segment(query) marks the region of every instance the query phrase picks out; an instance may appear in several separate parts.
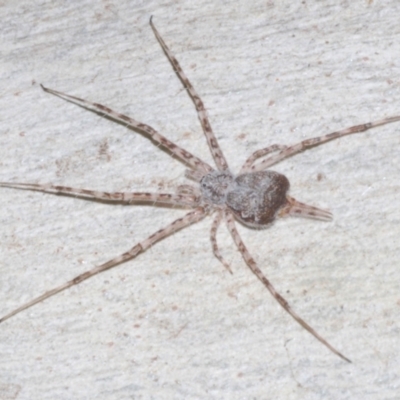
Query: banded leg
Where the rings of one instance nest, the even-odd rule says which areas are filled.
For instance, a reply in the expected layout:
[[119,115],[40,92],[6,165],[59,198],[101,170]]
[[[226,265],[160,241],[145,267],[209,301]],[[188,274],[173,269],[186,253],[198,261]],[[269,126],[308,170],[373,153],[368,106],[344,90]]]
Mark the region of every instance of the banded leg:
[[151,17],[150,20],[150,24],[156,37],[174,70],[188,92],[195,106],[207,141],[214,160],[219,170],[228,170],[229,168],[226,160],[219,146],[217,139],[212,130],[206,110],[202,101],[183,71],[179,63],[174,55],[168,47],[153,24]]
[[222,256],[219,249],[216,237],[216,234],[222,220],[223,215],[221,211],[218,211],[213,221],[210,233],[210,238],[212,246],[213,253],[214,255],[223,265],[232,275],[233,273],[229,264]]
[[123,114],[117,112],[101,104],[92,102],[51,89],[45,87],[41,85],[42,89],[46,92],[50,93],[65,100],[89,110],[96,112],[109,117],[114,120],[122,122],[126,124],[126,126],[133,128],[146,133],[157,143],[171,152],[176,157],[184,163],[195,169],[200,169],[204,174],[213,171],[213,168],[193,154],[173,143],[154,129],[148,125],[137,121]]
[[225,214],[228,227],[235,243],[243,258],[251,270],[264,285],[272,295],[283,308],[289,314],[305,329],[329,349],[334,353],[346,361],[350,363],[351,361],[333,347],[297,314],[294,311],[285,299],[278,293],[270,282],[264,275],[249,252],[242,240],[236,228],[232,214],[228,210]]
[[188,196],[189,195],[194,198],[198,200],[201,196],[201,191],[197,188],[187,184],[181,184],[183,185],[179,185],[176,190],[177,194],[182,195]]
[[246,160],[241,169],[239,174],[243,174],[245,173],[252,172],[251,169],[252,166],[257,159],[266,155],[272,152],[285,150],[288,146],[275,144],[262,149],[256,151]]
[[0,186],[10,188],[42,192],[47,193],[67,195],[85,199],[91,199],[109,202],[129,203],[138,202],[147,202],[157,204],[165,204],[188,207],[196,207],[198,204],[198,198],[192,194],[172,194],[160,193],[138,192],[107,192],[84,189],[48,184],[16,183],[0,182]]
[[356,133],[363,132],[376,127],[398,121],[400,121],[400,116],[396,116],[390,117],[381,120],[354,126],[338,131],[330,133],[326,135],[316,137],[304,140],[292,146],[287,146],[287,148],[282,150],[277,154],[267,158],[257,164],[252,165],[251,172],[260,171],[265,169],[275,164],[288,157],[312,147],[317,146],[332,140],[348,135]]
[[141,253],[157,242],[185,227],[201,220],[207,215],[205,211],[202,207],[199,207],[193,211],[186,214],[185,216],[174,221],[170,224],[156,232],[143,241],[137,244],[128,251],[119,256],[112,259],[107,262],[96,267],[77,276],[71,280],[47,292],[0,318],[0,323],[42,301],[90,278],[97,274],[112,268],[118,265],[134,258]]

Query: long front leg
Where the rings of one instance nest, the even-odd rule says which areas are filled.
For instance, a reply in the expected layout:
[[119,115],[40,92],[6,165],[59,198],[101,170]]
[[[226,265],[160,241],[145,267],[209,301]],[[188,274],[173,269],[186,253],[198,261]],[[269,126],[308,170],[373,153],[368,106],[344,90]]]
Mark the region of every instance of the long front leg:
[[214,160],[219,170],[228,170],[228,165],[216,138],[212,130],[205,107],[202,101],[182,69],[179,63],[158,32],[153,23],[151,17],[150,24],[156,37],[164,51],[174,70],[183,84],[185,89],[187,90],[195,106],[207,141]]
[[236,228],[233,216],[228,210],[225,214],[225,218],[230,232],[237,247],[246,263],[259,280],[263,283],[273,296],[284,309],[288,313],[305,329],[329,349],[334,353],[346,361],[352,362],[332,346],[309,325],[295,312],[281,294],[277,292],[273,285],[270,282],[264,275],[249,252],[242,240]]
[[376,127],[398,121],[400,121],[400,116],[395,116],[380,120],[350,127],[342,130],[330,133],[326,135],[316,137],[304,140],[296,144],[289,146],[281,150],[278,154],[268,157],[259,163],[252,165],[249,171],[252,172],[264,170],[286,158],[312,147],[317,146],[332,140],[348,135],[356,133],[363,132]]
[[162,239],[191,224],[198,222],[206,216],[205,211],[201,206],[193,211],[188,213],[183,217],[176,220],[164,228],[159,230],[143,241],[137,244],[128,251],[119,256],[112,259],[107,262],[96,267],[77,276],[71,280],[47,292],[0,318],[0,323],[46,299],[98,274],[134,258],[154,244]]
[[47,193],[74,196],[80,198],[98,200],[108,202],[126,203],[143,202],[158,204],[164,204],[176,206],[190,207],[195,208],[198,204],[197,196],[190,194],[171,194],[161,193],[139,192],[107,192],[84,189],[48,184],[18,183],[0,182],[0,187],[4,187],[18,189],[36,191]]
[[186,150],[173,143],[154,129],[148,125],[137,121],[132,118],[117,112],[101,104],[92,102],[51,89],[41,86],[43,90],[56,96],[87,109],[109,117],[117,121],[123,122],[127,126],[138,130],[144,132],[150,136],[152,140],[159,144],[184,163],[195,169],[199,169],[204,173],[212,172],[213,168],[197,157]]

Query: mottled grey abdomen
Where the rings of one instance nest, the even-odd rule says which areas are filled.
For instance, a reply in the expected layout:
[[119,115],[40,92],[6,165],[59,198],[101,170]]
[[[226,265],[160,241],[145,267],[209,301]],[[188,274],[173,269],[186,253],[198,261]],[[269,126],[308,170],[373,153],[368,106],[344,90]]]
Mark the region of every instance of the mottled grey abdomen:
[[286,195],[290,185],[288,179],[283,175],[273,171],[261,171],[257,172],[240,175],[234,179],[235,183],[235,187],[233,191],[227,193],[226,202],[227,207],[233,212],[236,218],[248,226],[257,227],[271,223],[274,220],[277,213],[287,202]]

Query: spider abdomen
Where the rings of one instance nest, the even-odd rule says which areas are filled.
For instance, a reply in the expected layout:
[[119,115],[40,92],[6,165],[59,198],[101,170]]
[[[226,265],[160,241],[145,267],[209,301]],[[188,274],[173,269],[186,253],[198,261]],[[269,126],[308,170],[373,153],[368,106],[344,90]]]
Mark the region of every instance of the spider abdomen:
[[225,171],[214,171],[201,178],[200,185],[203,200],[208,204],[212,206],[225,206],[229,208],[238,220],[251,227],[262,227],[273,221],[280,208],[287,204],[286,195],[289,188],[289,180],[283,175],[273,171],[261,171],[250,173],[242,174],[236,177],[229,172]]
[[277,213],[287,202],[286,198],[286,194],[289,188],[289,180],[283,175],[273,171],[258,171],[260,172],[249,173],[240,175],[235,178],[235,188],[226,195],[226,204],[238,220],[251,227],[261,227],[270,223],[274,220]]

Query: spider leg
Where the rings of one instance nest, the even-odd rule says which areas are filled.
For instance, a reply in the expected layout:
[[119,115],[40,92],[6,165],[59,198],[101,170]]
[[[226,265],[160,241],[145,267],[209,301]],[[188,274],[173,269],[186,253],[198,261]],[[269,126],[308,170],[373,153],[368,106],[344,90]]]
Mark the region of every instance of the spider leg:
[[65,100],[89,110],[109,117],[117,121],[123,122],[129,127],[144,132],[150,136],[152,140],[169,150],[174,156],[184,163],[189,165],[195,169],[200,169],[204,174],[212,171],[213,168],[193,154],[175,144],[159,133],[154,129],[148,125],[137,121],[123,114],[117,112],[101,104],[92,102],[51,89],[45,87],[41,85],[42,89],[46,92],[50,93]]
[[332,214],[327,210],[322,209],[302,203],[293,198],[286,195],[287,203],[283,208],[281,208],[278,214],[280,217],[289,216],[311,218],[326,221],[330,221],[332,218]]
[[134,258],[157,242],[183,228],[199,221],[207,215],[205,211],[202,207],[198,207],[198,208],[186,214],[185,216],[174,221],[165,227],[156,232],[143,241],[138,243],[128,251],[119,256],[112,259],[107,262],[96,267],[77,276],[71,280],[47,292],[0,318],[0,323],[42,301],[50,297],[98,274]]
[[200,197],[201,195],[201,191],[197,188],[187,184],[182,184],[177,187],[177,193],[181,195],[189,195],[196,199]]
[[219,146],[217,139],[212,130],[206,110],[202,101],[192,85],[183,71],[179,63],[174,55],[168,47],[153,24],[151,16],[150,20],[150,24],[156,37],[174,70],[188,92],[195,106],[205,135],[214,160],[219,170],[228,170],[229,168],[226,160]]
[[233,273],[229,264],[222,256],[220,252],[216,238],[216,234],[221,222],[223,216],[221,211],[218,211],[214,220],[211,227],[210,238],[212,246],[213,253],[214,255],[223,265],[232,275]]
[[352,362],[333,347],[298,315],[294,311],[285,299],[278,293],[270,282],[264,275],[249,252],[242,240],[236,228],[232,214],[229,211],[225,211],[225,218],[229,229],[234,241],[244,260],[251,270],[266,287],[272,295],[284,309],[288,313],[305,329],[329,349],[334,353],[346,361]]
[[246,160],[241,169],[239,174],[243,174],[245,173],[252,172],[251,169],[252,166],[257,159],[268,154],[272,152],[285,150],[288,146],[275,144],[262,149],[256,151]]
[[42,192],[56,194],[68,195],[85,199],[91,199],[109,202],[129,203],[138,202],[148,202],[156,204],[165,204],[189,207],[195,207],[199,204],[196,196],[192,194],[172,194],[160,193],[138,192],[107,192],[61,186],[49,184],[17,183],[0,182],[0,186],[4,187]]
[[196,182],[200,182],[204,174],[202,174],[200,170],[188,170],[188,168],[185,172],[185,177],[192,180]]
[[400,121],[400,116],[393,116],[395,117],[390,117],[380,120],[359,125],[354,126],[324,135],[304,140],[294,145],[288,146],[277,154],[269,157],[257,164],[251,166],[251,172],[263,170],[275,164],[288,157],[312,147],[317,146],[332,140],[355,133],[363,132],[373,128],[393,122]]

